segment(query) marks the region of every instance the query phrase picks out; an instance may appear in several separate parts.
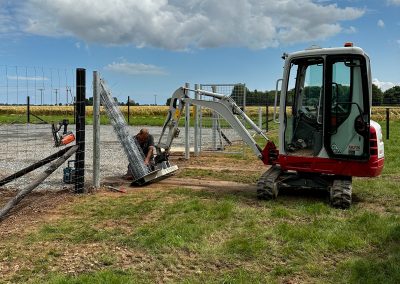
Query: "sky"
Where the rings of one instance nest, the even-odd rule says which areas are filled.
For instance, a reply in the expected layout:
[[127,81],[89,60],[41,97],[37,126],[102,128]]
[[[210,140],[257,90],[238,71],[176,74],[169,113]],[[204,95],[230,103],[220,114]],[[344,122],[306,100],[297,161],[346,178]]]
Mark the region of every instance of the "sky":
[[[92,96],[92,71],[98,71],[119,101],[126,101],[128,96],[140,104],[164,104],[176,89],[186,82],[191,84],[232,83],[245,83],[250,90],[273,90],[277,79],[282,76],[283,66],[282,53],[302,50],[313,45],[324,47],[338,47],[349,41],[364,49],[371,59],[373,82],[383,90],[400,84],[400,0],[343,0],[339,1],[319,0],[119,0],[16,0],[12,1],[0,0],[0,104],[6,100],[12,102],[15,91],[19,92],[18,100],[22,100],[22,94],[35,92],[35,102],[39,92],[49,93],[54,101],[54,93],[68,97],[68,87],[73,88],[74,68],[83,68],[87,69],[87,97]],[[5,87],[8,91],[5,99]]]

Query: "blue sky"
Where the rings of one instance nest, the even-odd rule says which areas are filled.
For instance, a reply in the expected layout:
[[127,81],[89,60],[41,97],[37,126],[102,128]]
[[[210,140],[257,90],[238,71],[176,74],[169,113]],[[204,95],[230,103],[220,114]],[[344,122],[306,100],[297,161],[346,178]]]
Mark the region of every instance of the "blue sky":
[[[193,83],[245,83],[249,89],[268,90],[274,89],[276,79],[282,76],[282,53],[301,50],[313,45],[328,47],[342,46],[344,42],[350,41],[363,48],[371,57],[373,81],[384,90],[400,83],[399,67],[400,59],[400,0],[365,1],[351,0],[334,1],[324,0],[185,0],[105,0],[101,1],[83,0],[40,0],[10,1],[0,0],[0,78],[2,87],[8,80],[9,96],[13,96],[13,86],[23,93],[25,85],[37,95],[42,84],[53,96],[56,88],[63,97],[66,92],[65,85],[73,85],[73,69],[79,67],[87,68],[87,96],[91,96],[91,79],[93,70],[98,70],[118,98],[125,101],[128,95],[141,104],[153,104],[156,96],[157,104],[163,104],[175,89],[187,82]],[[16,74],[20,80],[16,88]],[[14,66],[18,66],[18,72],[13,71]],[[0,103],[5,97],[0,93]]]

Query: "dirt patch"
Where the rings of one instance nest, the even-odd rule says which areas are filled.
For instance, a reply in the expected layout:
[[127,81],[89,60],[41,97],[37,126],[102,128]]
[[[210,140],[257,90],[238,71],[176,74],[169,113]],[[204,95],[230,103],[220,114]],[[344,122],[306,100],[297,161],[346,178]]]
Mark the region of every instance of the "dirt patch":
[[[126,190],[126,193],[118,193],[105,187],[101,194],[110,194],[117,195],[130,194],[134,192],[146,191],[146,199],[156,198],[162,192],[176,188],[187,188],[185,189],[201,192],[206,197],[208,194],[210,198],[219,199],[229,196],[233,197],[239,195],[242,201],[253,205],[258,203],[256,196],[256,184],[247,184],[230,181],[190,178],[181,178],[172,176],[156,183],[152,183],[142,187],[131,187],[129,182],[125,181],[118,177],[108,177],[104,180],[113,187],[123,190]],[[163,203],[175,203],[177,197],[163,197]]]
[[[66,204],[72,202],[74,198],[73,194],[68,191],[48,192],[41,191],[39,192],[33,192],[21,201],[9,214],[7,218],[0,222],[0,238],[6,238],[11,235],[21,235],[32,230],[36,225],[44,220],[51,220],[59,218],[62,213],[57,208],[62,204]],[[2,191],[0,197],[0,206],[4,206],[9,199],[15,196],[16,192],[14,191]]]
[[[210,189],[210,188],[228,192],[251,191],[256,190],[255,185],[251,185],[244,183],[240,183],[231,181],[217,180],[210,178],[202,177],[201,179],[188,177],[182,178],[177,178],[176,176],[172,176],[158,182],[147,185],[143,187],[131,187],[130,182],[122,178],[123,173],[119,176],[109,176],[102,179],[102,184],[106,186],[116,187],[123,190],[133,190],[150,189],[154,190],[178,187],[185,187],[193,189]],[[255,173],[260,173],[260,175],[268,169],[261,161],[254,157],[254,159],[234,159],[222,155],[210,154],[205,153],[197,157],[191,157],[188,161],[183,157],[181,153],[173,153],[170,157],[170,163],[178,165],[179,169],[177,173],[184,169],[188,169],[211,170],[217,172],[222,172],[226,171],[233,172],[237,171],[238,174]]]
[[205,153],[200,156],[196,157],[192,157],[188,160],[184,159],[181,154],[175,153],[170,156],[171,163],[176,164],[181,168],[192,168],[201,169],[216,170],[220,171],[229,170],[233,171],[236,170],[253,172],[266,171],[267,169],[260,160],[253,156],[252,156],[247,159],[233,159],[230,157],[225,156],[221,154],[218,155],[214,154],[209,154]]

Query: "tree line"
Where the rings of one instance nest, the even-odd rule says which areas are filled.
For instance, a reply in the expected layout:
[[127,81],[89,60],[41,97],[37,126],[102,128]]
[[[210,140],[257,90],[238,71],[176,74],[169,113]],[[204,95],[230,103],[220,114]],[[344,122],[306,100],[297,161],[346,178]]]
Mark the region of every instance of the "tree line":
[[[231,97],[237,102],[242,102],[244,94],[246,94],[246,106],[258,106],[273,105],[275,98],[275,90],[265,91],[260,91],[256,89],[251,91],[244,85],[239,85],[234,86],[231,93]],[[400,105],[400,86],[395,86],[383,92],[376,84],[372,84],[372,106]],[[86,100],[86,105],[93,105],[93,98],[91,97]],[[130,106],[137,106],[140,104],[136,102],[130,98]],[[125,106],[129,104],[126,102],[119,102],[116,97],[114,98],[119,105]],[[319,89],[310,89],[310,91],[318,96],[319,94]],[[169,106],[171,98],[168,98],[165,105]],[[293,90],[290,90],[289,93],[293,93]]]
[[[246,92],[246,106],[256,106],[273,105],[275,98],[275,90],[271,91],[261,91],[257,90],[251,91],[243,85],[236,85],[231,92],[231,96],[237,101],[241,101]],[[372,84],[372,106],[393,105],[400,105],[400,86],[395,86],[383,92],[376,84]],[[319,93],[319,89],[317,90],[310,89],[309,92],[316,93],[317,97]],[[289,93],[293,93],[293,90],[290,90]],[[343,91],[338,93],[347,93]]]

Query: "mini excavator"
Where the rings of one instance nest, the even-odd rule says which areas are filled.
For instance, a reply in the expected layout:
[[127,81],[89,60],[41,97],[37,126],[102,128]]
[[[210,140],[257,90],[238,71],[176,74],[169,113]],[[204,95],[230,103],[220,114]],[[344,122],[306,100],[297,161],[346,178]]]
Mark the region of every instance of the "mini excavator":
[[[158,162],[168,160],[168,155],[173,139],[179,134],[178,123],[186,103],[205,107],[215,111],[225,119],[264,164],[271,166],[260,178],[257,184],[257,196],[261,199],[275,199],[280,189],[288,188],[320,189],[329,191],[331,206],[344,209],[350,207],[352,198],[352,177],[375,177],[381,174],[384,164],[384,145],[380,125],[371,119],[372,87],[370,61],[366,53],[359,47],[355,47],[350,43],[346,43],[344,47],[330,48],[313,47],[302,51],[283,55],[284,63],[283,78],[277,81],[273,119],[279,124],[279,148],[272,142],[236,104],[231,97],[217,93],[200,90],[192,90],[182,87],[177,89],[172,96],[168,114],[162,130],[162,134],[156,147]],[[265,147],[261,148],[249,133],[242,120],[267,141]],[[213,101],[194,99],[188,96],[191,91],[213,98]],[[281,86],[278,114],[278,101],[279,85]]]

